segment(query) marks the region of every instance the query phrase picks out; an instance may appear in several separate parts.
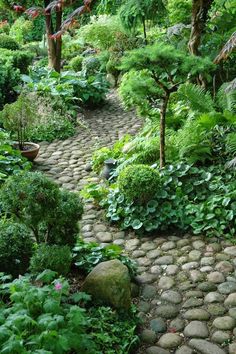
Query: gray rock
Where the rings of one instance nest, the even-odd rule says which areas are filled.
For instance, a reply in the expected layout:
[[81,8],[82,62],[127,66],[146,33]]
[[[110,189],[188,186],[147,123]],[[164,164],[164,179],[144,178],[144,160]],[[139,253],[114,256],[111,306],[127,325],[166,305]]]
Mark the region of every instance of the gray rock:
[[183,346],[180,347],[180,349],[179,347],[175,353],[176,354],[193,354],[193,350],[187,346],[185,345]]
[[162,268],[160,266],[156,265],[157,266],[153,266],[150,268],[150,272],[153,274],[161,274],[162,272]]
[[198,261],[201,257],[201,252],[197,250],[193,250],[189,252],[189,259],[192,261]]
[[166,324],[166,320],[165,322],[162,318],[155,318],[157,319],[152,319],[150,323],[150,326],[153,332],[154,331],[156,333],[163,333],[165,332],[167,328]]
[[200,262],[201,266],[210,266],[214,264],[215,263],[215,259],[212,257],[203,257]]
[[213,267],[211,266],[204,266],[200,268],[200,271],[204,273],[207,273],[213,271]]
[[214,283],[208,282],[204,282],[198,285],[198,289],[203,291],[205,292],[209,292],[214,291],[218,288],[217,287]]
[[141,333],[140,337],[142,341],[149,344],[153,344],[156,340],[156,335],[154,331],[148,329],[144,329]]
[[204,302],[207,303],[215,303],[222,302],[224,301],[224,297],[223,295],[216,292],[212,292],[208,293],[205,297]]
[[154,250],[156,247],[155,243],[152,242],[152,241],[149,241],[142,243],[141,248],[142,250],[147,251]]
[[138,305],[138,308],[140,312],[147,313],[149,312],[150,308],[151,307],[149,303],[144,301],[140,301]]
[[150,299],[154,298],[154,297],[156,294],[156,288],[154,286],[150,285],[145,285],[142,290],[142,293],[141,294],[144,299]]
[[203,275],[199,270],[193,269],[195,270],[192,270],[188,273],[190,273],[190,277],[193,282],[195,283],[203,281],[205,277],[204,273]]
[[177,292],[172,290],[170,290],[163,292],[161,295],[161,299],[162,299],[169,302],[176,304],[177,304],[181,303],[182,299],[182,298],[181,294]]
[[151,259],[155,259],[161,255],[161,251],[157,249],[153,250],[149,250],[151,251],[147,252],[146,256]]
[[225,330],[229,330],[234,328],[236,324],[236,320],[229,316],[223,316],[225,317],[220,317],[216,318],[213,322],[213,326],[218,329]]
[[231,307],[236,307],[236,293],[231,293],[226,299],[224,303],[226,305],[224,306]]
[[98,232],[96,235],[96,236],[100,242],[112,242],[112,234],[109,232]]
[[186,337],[203,338],[207,338],[209,334],[209,332],[206,324],[200,321],[192,321],[186,326],[184,330],[184,334]]
[[217,284],[224,282],[225,280],[225,278],[223,274],[219,272],[216,271],[216,272],[209,273],[207,276],[208,281],[215,283],[219,283]]
[[221,272],[225,274],[231,273],[234,269],[233,265],[228,261],[222,261],[218,263],[217,263],[215,267],[216,270]]
[[177,348],[182,342],[183,340],[183,338],[177,334],[173,333],[169,333],[162,335],[159,340],[158,343],[162,348],[169,349]]
[[230,340],[230,336],[229,333],[222,331],[217,331],[215,332],[214,332],[211,338],[212,341],[219,344],[222,344],[227,341]]
[[145,257],[140,257],[142,258],[139,258],[136,260],[140,267],[141,266],[149,266],[151,264],[151,260],[149,258]]
[[142,274],[135,277],[136,282],[140,284],[148,284],[153,283],[153,282],[155,279],[155,277],[151,274],[145,272],[143,273]]
[[203,292],[199,290],[189,290],[191,291],[187,291],[185,294],[185,297],[188,298],[194,297],[197,298],[202,298],[203,296]]
[[236,343],[233,343],[229,344],[229,354],[235,354],[236,352]]
[[236,318],[236,306],[235,308],[231,308],[229,309],[229,313],[230,317],[234,318],[235,320]]
[[236,246],[230,246],[232,247],[228,247],[224,249],[224,253],[228,254],[228,255],[236,257]]
[[160,265],[169,265],[173,263],[173,256],[162,256],[164,257],[160,257],[156,259],[155,264]]
[[182,265],[182,269],[185,270],[189,270],[197,268],[199,265],[199,263],[197,262],[188,262],[190,263],[186,263]]
[[167,251],[172,249],[176,247],[176,246],[175,242],[171,241],[167,242],[164,242],[161,247],[161,248],[163,251]]
[[131,304],[131,287],[129,273],[127,267],[122,264],[119,260],[111,260],[99,264],[89,273],[84,282],[82,290],[93,296],[97,300],[99,300],[106,304],[113,306],[116,308],[121,308],[128,309]]
[[177,319],[172,320],[169,325],[169,329],[172,329],[176,331],[176,332],[180,332],[184,329],[185,325],[185,321],[179,318],[175,318]]
[[146,354],[170,354],[170,352],[164,349],[157,346],[151,346],[153,347],[149,347],[146,351]]
[[179,310],[176,306],[169,304],[167,305],[159,305],[156,309],[155,314],[158,316],[162,317],[166,319],[170,319],[174,318],[178,315],[179,311]]
[[166,269],[166,274],[169,275],[175,275],[178,271],[179,267],[176,265],[168,265]]
[[210,316],[210,315],[206,310],[202,309],[191,309],[184,313],[183,317],[188,320],[194,320],[205,321],[209,320]]
[[226,310],[227,309],[223,306],[224,305],[218,304],[213,303],[208,305],[206,310],[213,316],[219,316],[225,314]]
[[137,258],[145,256],[145,252],[142,250],[135,250],[134,252],[133,250],[132,256],[133,258]]
[[191,339],[189,342],[189,346],[198,351],[202,354],[225,354],[225,351],[218,346],[209,342],[209,341],[201,339]]
[[199,298],[190,298],[188,299],[183,303],[182,308],[188,308],[201,306],[203,303],[203,299]]
[[127,240],[125,244],[125,247],[127,251],[133,251],[139,246],[140,242],[138,239],[130,239],[132,240]]
[[161,277],[159,281],[158,286],[160,289],[167,290],[173,287],[175,283],[173,279],[173,278],[165,276],[164,276],[162,277]]
[[232,293],[236,291],[236,283],[234,282],[225,282],[221,284],[218,287],[218,291],[223,294],[228,294]]
[[193,242],[193,247],[197,250],[199,250],[205,247],[205,243],[203,241],[199,240]]

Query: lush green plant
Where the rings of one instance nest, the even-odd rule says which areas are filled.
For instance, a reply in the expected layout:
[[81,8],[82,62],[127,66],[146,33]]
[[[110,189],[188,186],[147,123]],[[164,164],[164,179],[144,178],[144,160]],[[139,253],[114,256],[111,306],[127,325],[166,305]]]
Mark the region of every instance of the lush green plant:
[[17,69],[19,69],[20,73],[24,74],[28,73],[28,68],[31,63],[32,63],[34,56],[32,52],[24,50],[12,50],[0,48],[0,54],[1,58],[4,62],[8,63],[13,67]]
[[136,230],[140,230],[151,231],[156,229],[163,230],[167,230],[173,227],[182,231],[188,230],[197,234],[204,233],[210,236],[233,236],[235,232],[235,172],[227,173],[220,166],[204,168],[199,168],[181,163],[176,165],[171,165],[159,171],[160,177],[160,185],[157,193],[153,193],[152,197],[144,205],[138,205],[126,198],[124,194],[118,189],[116,185],[111,187],[108,194],[101,203],[107,210],[107,217],[112,221],[120,223],[123,228],[127,228],[131,227]]
[[28,277],[22,277],[10,283],[7,276],[1,275],[1,281],[0,292],[4,298],[9,295],[11,301],[6,304],[2,303],[0,310],[0,330],[1,334],[0,345],[0,351],[7,353],[56,353],[61,354],[65,353],[98,354],[104,352],[111,354],[118,354],[129,353],[138,342],[138,337],[136,334],[137,320],[136,311],[133,307],[129,314],[119,314],[115,310],[108,307],[100,307],[96,308],[92,307],[85,309],[81,304],[89,304],[90,296],[84,293],[77,292],[71,295],[68,282],[62,278],[55,279],[55,272],[47,270],[36,277],[36,284],[32,283]]
[[17,101],[11,104],[5,104],[3,111],[0,112],[0,119],[4,127],[13,133],[17,139],[20,150],[24,150],[25,144],[27,137],[27,131],[32,124],[33,118],[34,120],[36,110],[34,104],[30,100],[28,96],[23,92],[22,92],[18,98]]
[[22,44],[26,43],[30,39],[30,35],[34,25],[32,21],[27,20],[23,17],[21,16],[15,21],[11,27],[10,32],[10,36],[15,39],[16,42]]
[[1,232],[0,235],[0,267],[1,271],[6,273],[11,274],[16,277],[20,274],[24,274],[28,268],[29,264],[33,251],[33,244],[32,235],[29,229],[24,226],[20,224],[14,223],[10,221],[1,220],[0,223]]
[[100,66],[100,64],[99,57],[95,56],[89,56],[85,58],[84,59],[82,63],[82,69],[86,76],[94,75],[99,72]]
[[3,48],[12,50],[16,50],[20,49],[19,45],[18,45],[17,41],[16,41],[11,37],[5,34],[0,34],[0,48]]
[[42,273],[45,269],[49,269],[56,272],[60,275],[67,275],[70,270],[72,258],[70,247],[66,246],[50,245],[44,244],[40,244],[36,249],[30,261],[30,270],[33,274]]
[[81,71],[82,69],[82,63],[84,59],[81,55],[79,55],[71,59],[68,65],[69,65],[69,67],[76,72]]
[[56,184],[42,174],[36,172],[32,173],[26,172],[9,178],[3,186],[1,190],[0,201],[3,210],[7,215],[11,215],[15,220],[24,224],[33,232],[35,239],[37,243],[44,242],[51,244],[66,245],[73,246],[78,232],[78,221],[81,217],[83,210],[81,200],[77,194],[65,191],[61,191]]
[[94,242],[90,243],[86,243],[82,240],[78,240],[74,249],[73,248],[74,253],[73,256],[75,264],[78,268],[87,274],[98,264],[105,261],[113,259],[119,259],[123,264],[127,266],[131,277],[134,277],[136,274],[136,264],[130,259],[123,254],[123,250],[117,245],[111,245],[104,247]]
[[192,4],[191,0],[169,0],[167,4],[167,7],[169,18],[170,23],[173,25],[181,23],[186,24],[190,24],[191,20],[191,16]]
[[160,186],[160,178],[158,172],[152,168],[146,165],[138,164],[140,165],[135,165],[129,166],[123,169],[120,174],[118,178],[118,186],[122,194],[129,200],[138,204],[144,204],[149,201],[154,194],[158,193]]
[[22,156],[19,150],[15,149],[14,150],[13,144],[10,139],[8,133],[1,129],[0,130],[0,184],[1,184],[11,175],[19,172],[23,170],[28,170],[31,168],[31,164],[24,158]]
[[12,65],[4,60],[0,57],[0,109],[2,109],[3,105],[10,102],[14,101],[17,95],[15,88],[19,83],[20,81],[20,73],[18,69],[12,67]]

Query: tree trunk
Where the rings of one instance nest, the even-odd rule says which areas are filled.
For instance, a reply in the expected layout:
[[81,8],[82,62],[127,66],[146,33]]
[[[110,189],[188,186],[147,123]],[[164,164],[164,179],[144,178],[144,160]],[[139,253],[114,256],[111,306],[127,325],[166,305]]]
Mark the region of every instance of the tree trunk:
[[[60,72],[61,68],[61,61],[62,43],[62,38],[61,36],[55,40],[56,51],[55,56],[54,69],[58,72]],[[58,32],[60,30],[62,22],[62,11],[57,11],[56,14],[56,32]]]
[[201,37],[205,27],[208,15],[208,12],[214,0],[193,0],[192,11],[192,17],[191,32],[189,41],[188,45],[190,53],[194,55],[200,55],[199,48],[199,47],[201,43]]
[[163,100],[160,112],[160,168],[163,168],[165,165],[165,133],[166,117],[166,113],[170,95],[170,92],[166,92],[164,98],[163,96]]

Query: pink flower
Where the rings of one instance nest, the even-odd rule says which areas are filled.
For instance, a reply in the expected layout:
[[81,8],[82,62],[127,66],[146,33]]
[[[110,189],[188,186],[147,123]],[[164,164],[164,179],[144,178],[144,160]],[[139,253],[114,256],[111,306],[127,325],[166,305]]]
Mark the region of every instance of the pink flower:
[[62,288],[62,284],[60,283],[56,283],[55,285],[55,289],[56,291],[60,291]]

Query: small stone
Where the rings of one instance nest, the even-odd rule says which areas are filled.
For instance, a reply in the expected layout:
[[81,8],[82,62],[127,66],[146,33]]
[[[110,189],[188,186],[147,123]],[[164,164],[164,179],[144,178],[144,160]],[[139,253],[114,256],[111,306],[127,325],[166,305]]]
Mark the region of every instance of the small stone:
[[183,239],[178,241],[177,242],[177,247],[179,248],[183,247],[187,245],[189,245],[189,240],[187,239]]
[[153,276],[153,274],[145,273],[146,272],[142,273],[142,274],[135,277],[135,280],[138,282],[136,283],[143,284],[147,284],[151,283],[156,279]]
[[96,236],[100,242],[112,242],[112,236],[110,232],[98,232],[96,235]]
[[97,232],[103,232],[107,230],[107,227],[105,225],[101,224],[95,224],[94,227],[94,231]]
[[218,243],[214,243],[207,245],[206,250],[208,252],[220,252],[221,250],[221,245]]
[[151,320],[150,325],[151,329],[156,333],[163,333],[165,332],[167,328],[166,323],[162,318],[158,318]]
[[140,267],[141,266],[149,266],[151,264],[151,260],[146,257],[142,257],[140,258],[139,258],[136,260]]
[[182,337],[177,334],[173,333],[168,333],[163,335],[162,335],[159,340],[158,344],[163,348],[168,349],[172,349],[177,347],[182,343],[183,339]]
[[206,340],[200,339],[191,339],[188,344],[191,347],[202,354],[225,354],[225,351],[215,344],[213,344]]
[[143,342],[151,344],[155,342],[156,340],[156,335],[154,331],[146,329],[144,329],[141,334],[140,337]]
[[193,282],[196,283],[204,280],[204,275],[199,271],[195,269],[193,270],[191,270],[190,273],[190,277]]
[[227,341],[230,340],[230,335],[226,332],[221,331],[217,331],[215,332],[214,332],[211,338],[213,342],[220,344],[222,344]]
[[175,275],[178,271],[179,267],[176,265],[168,265],[166,269],[166,274],[169,275]]
[[139,311],[144,313],[148,313],[150,309],[150,305],[149,303],[144,301],[140,301],[138,305],[138,307]]
[[162,270],[160,266],[156,265],[157,266],[152,266],[150,270],[151,273],[154,274],[161,274],[162,272]]
[[217,288],[215,284],[210,282],[204,282],[198,285],[198,289],[203,291],[208,292],[216,290]]
[[173,329],[177,332],[181,332],[184,328],[185,327],[185,323],[184,320],[180,319],[181,318],[177,318],[173,320],[172,320],[169,325],[169,329]]
[[236,343],[233,343],[229,344],[229,354],[235,354],[236,352]]
[[158,286],[160,289],[167,290],[173,287],[175,282],[174,281],[171,277],[170,277],[165,276],[161,277],[159,281]]
[[155,346],[151,347],[149,347],[146,352],[146,354],[170,354],[170,352],[162,348]]
[[201,338],[205,338],[208,337],[209,333],[208,329],[206,324],[200,321],[192,321],[185,327],[184,331],[184,335],[187,337]]
[[236,246],[230,246],[232,247],[228,247],[224,249],[224,253],[228,254],[228,255],[236,257]]
[[235,319],[229,316],[223,316],[225,317],[220,317],[216,318],[213,322],[213,326],[217,328],[218,329],[224,330],[228,330],[233,329],[236,323]]
[[225,307],[219,304],[209,304],[207,307],[207,311],[213,316],[219,316],[225,314],[226,310]]
[[181,271],[177,273],[176,278],[178,282],[183,282],[187,280],[188,280],[189,276],[188,276],[187,272]]
[[182,256],[177,259],[177,264],[180,264],[181,265],[188,262],[188,257],[186,256]]
[[234,269],[233,265],[228,261],[222,261],[218,263],[217,263],[215,267],[216,270],[221,272],[225,274],[231,273]]
[[213,267],[209,266],[203,266],[205,267],[201,267],[200,270],[201,272],[206,273],[213,271]]
[[218,291],[223,294],[228,294],[232,293],[236,291],[236,283],[234,282],[225,282],[221,284],[218,287]]
[[137,239],[130,239],[132,240],[127,240],[125,246],[125,247],[127,251],[133,251],[137,248],[140,243],[141,242]]
[[189,252],[189,259],[192,261],[196,261],[200,259],[201,257],[201,252],[197,250],[193,250]]
[[188,262],[190,263],[186,263],[182,265],[182,269],[185,270],[189,270],[197,268],[199,266],[198,262]]
[[160,257],[156,259],[155,264],[160,265],[169,265],[173,263],[173,256],[162,256],[164,257]]
[[156,294],[156,288],[154,286],[150,285],[145,285],[143,288],[142,293],[142,297],[145,299],[150,299],[154,298],[154,297]]
[[203,299],[199,298],[191,298],[187,299],[183,304],[182,307],[185,308],[197,307],[202,305],[203,303]]
[[234,308],[230,308],[229,310],[229,314],[232,318],[236,319],[236,307]]
[[133,250],[132,256],[133,258],[137,258],[145,256],[145,252],[141,250],[135,250],[134,252]]
[[155,249],[157,250],[152,250],[148,252],[147,252],[146,256],[151,259],[155,259],[160,256],[161,252],[162,251]]
[[197,250],[201,249],[205,247],[205,243],[203,241],[199,240],[198,241],[194,241],[193,243],[193,247]]
[[210,317],[210,315],[206,310],[202,309],[191,309],[184,313],[183,317],[188,320],[192,320],[207,321]]
[[171,241],[167,242],[164,242],[161,247],[161,248],[163,251],[167,251],[172,249],[175,248],[175,242]]
[[187,292],[186,291],[185,296],[186,298],[190,298],[193,297],[198,298],[202,298],[203,296],[203,292],[199,290],[191,290]]
[[213,303],[222,302],[224,301],[224,297],[223,295],[216,292],[212,292],[208,293],[205,297],[204,302],[207,303]]
[[193,354],[193,350],[187,346],[185,345],[183,346],[180,347],[180,349],[179,347],[175,353],[176,354]]
[[207,276],[208,281],[212,282],[213,283],[221,283],[225,281],[225,278],[223,274],[217,271],[215,272],[209,273]]
[[145,251],[149,251],[155,249],[156,247],[156,246],[153,242],[149,241],[142,243],[141,248],[142,249]]
[[226,299],[224,303],[226,305],[224,306],[231,307],[236,307],[236,293],[231,293]]
[[167,305],[160,305],[156,308],[155,313],[156,315],[166,319],[170,319],[174,318],[178,315],[179,311],[177,307],[173,305],[169,304]]
[[209,266],[214,264],[215,263],[215,259],[212,257],[203,257],[200,262],[201,266]]
[[186,291],[192,289],[196,287],[196,285],[190,281],[186,281],[181,283],[178,285],[179,290],[184,291]]
[[182,300],[182,296],[178,292],[171,290],[170,290],[163,292],[161,295],[161,299],[162,299],[169,302],[176,304],[179,304]]
[[216,261],[226,261],[230,260],[230,256],[222,253],[219,253],[215,255]]

